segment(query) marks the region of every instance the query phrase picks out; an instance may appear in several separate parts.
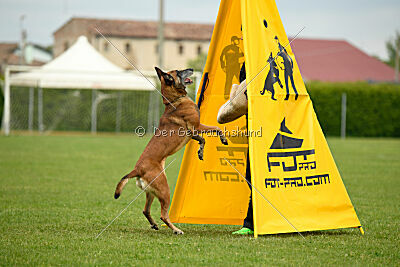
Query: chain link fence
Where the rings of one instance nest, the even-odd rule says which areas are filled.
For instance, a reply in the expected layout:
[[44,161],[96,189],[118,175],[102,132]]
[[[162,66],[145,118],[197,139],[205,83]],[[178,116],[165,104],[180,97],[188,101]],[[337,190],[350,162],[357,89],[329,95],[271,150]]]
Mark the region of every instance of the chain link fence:
[[[63,131],[92,132],[133,132],[138,126],[142,126],[148,132],[152,132],[164,110],[164,106],[162,103],[161,95],[156,91],[131,91],[72,89],[52,89],[30,88],[12,87],[10,91],[10,127],[11,131],[37,131],[44,132]],[[194,85],[188,91],[188,95],[193,99],[195,95]]]

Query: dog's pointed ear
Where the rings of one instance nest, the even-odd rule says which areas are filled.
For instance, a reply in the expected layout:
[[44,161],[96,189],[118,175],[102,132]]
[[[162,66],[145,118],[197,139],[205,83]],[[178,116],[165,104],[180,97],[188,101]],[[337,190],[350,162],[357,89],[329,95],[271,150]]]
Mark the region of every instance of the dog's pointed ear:
[[156,67],[155,68],[156,72],[158,76],[158,77],[160,80],[161,82],[161,77],[164,73],[160,68]]
[[156,67],[155,68],[155,69],[160,80],[161,82],[161,77],[165,78],[164,79],[165,84],[169,86],[173,84],[174,83],[174,79],[173,78],[170,74],[163,72],[160,68]]

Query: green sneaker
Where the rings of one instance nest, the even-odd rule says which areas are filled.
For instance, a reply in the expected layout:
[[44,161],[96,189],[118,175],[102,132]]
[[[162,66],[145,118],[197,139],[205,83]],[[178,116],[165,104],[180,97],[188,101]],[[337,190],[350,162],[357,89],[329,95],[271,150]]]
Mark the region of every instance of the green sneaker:
[[234,235],[253,235],[254,233],[254,231],[248,228],[244,227],[239,230],[232,233]]

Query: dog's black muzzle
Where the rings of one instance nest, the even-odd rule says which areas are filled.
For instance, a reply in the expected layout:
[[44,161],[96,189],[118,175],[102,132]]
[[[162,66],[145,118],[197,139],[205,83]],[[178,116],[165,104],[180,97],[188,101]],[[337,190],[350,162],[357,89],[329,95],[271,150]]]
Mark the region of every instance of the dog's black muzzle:
[[189,78],[193,73],[193,69],[191,68],[183,70],[180,71],[177,71],[177,76],[179,77],[180,81],[180,85],[182,85],[184,87],[193,83],[193,80]]

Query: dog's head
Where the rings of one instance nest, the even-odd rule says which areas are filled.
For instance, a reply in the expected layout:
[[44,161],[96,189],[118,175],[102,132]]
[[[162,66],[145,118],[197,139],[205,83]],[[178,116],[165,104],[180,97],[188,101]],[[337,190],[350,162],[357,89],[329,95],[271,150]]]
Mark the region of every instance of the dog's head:
[[155,69],[156,71],[161,83],[161,87],[163,95],[171,101],[176,97],[183,96],[187,94],[186,90],[186,86],[191,84],[194,82],[189,78],[193,73],[193,69],[189,68],[184,70],[173,70],[166,73],[156,66]]

